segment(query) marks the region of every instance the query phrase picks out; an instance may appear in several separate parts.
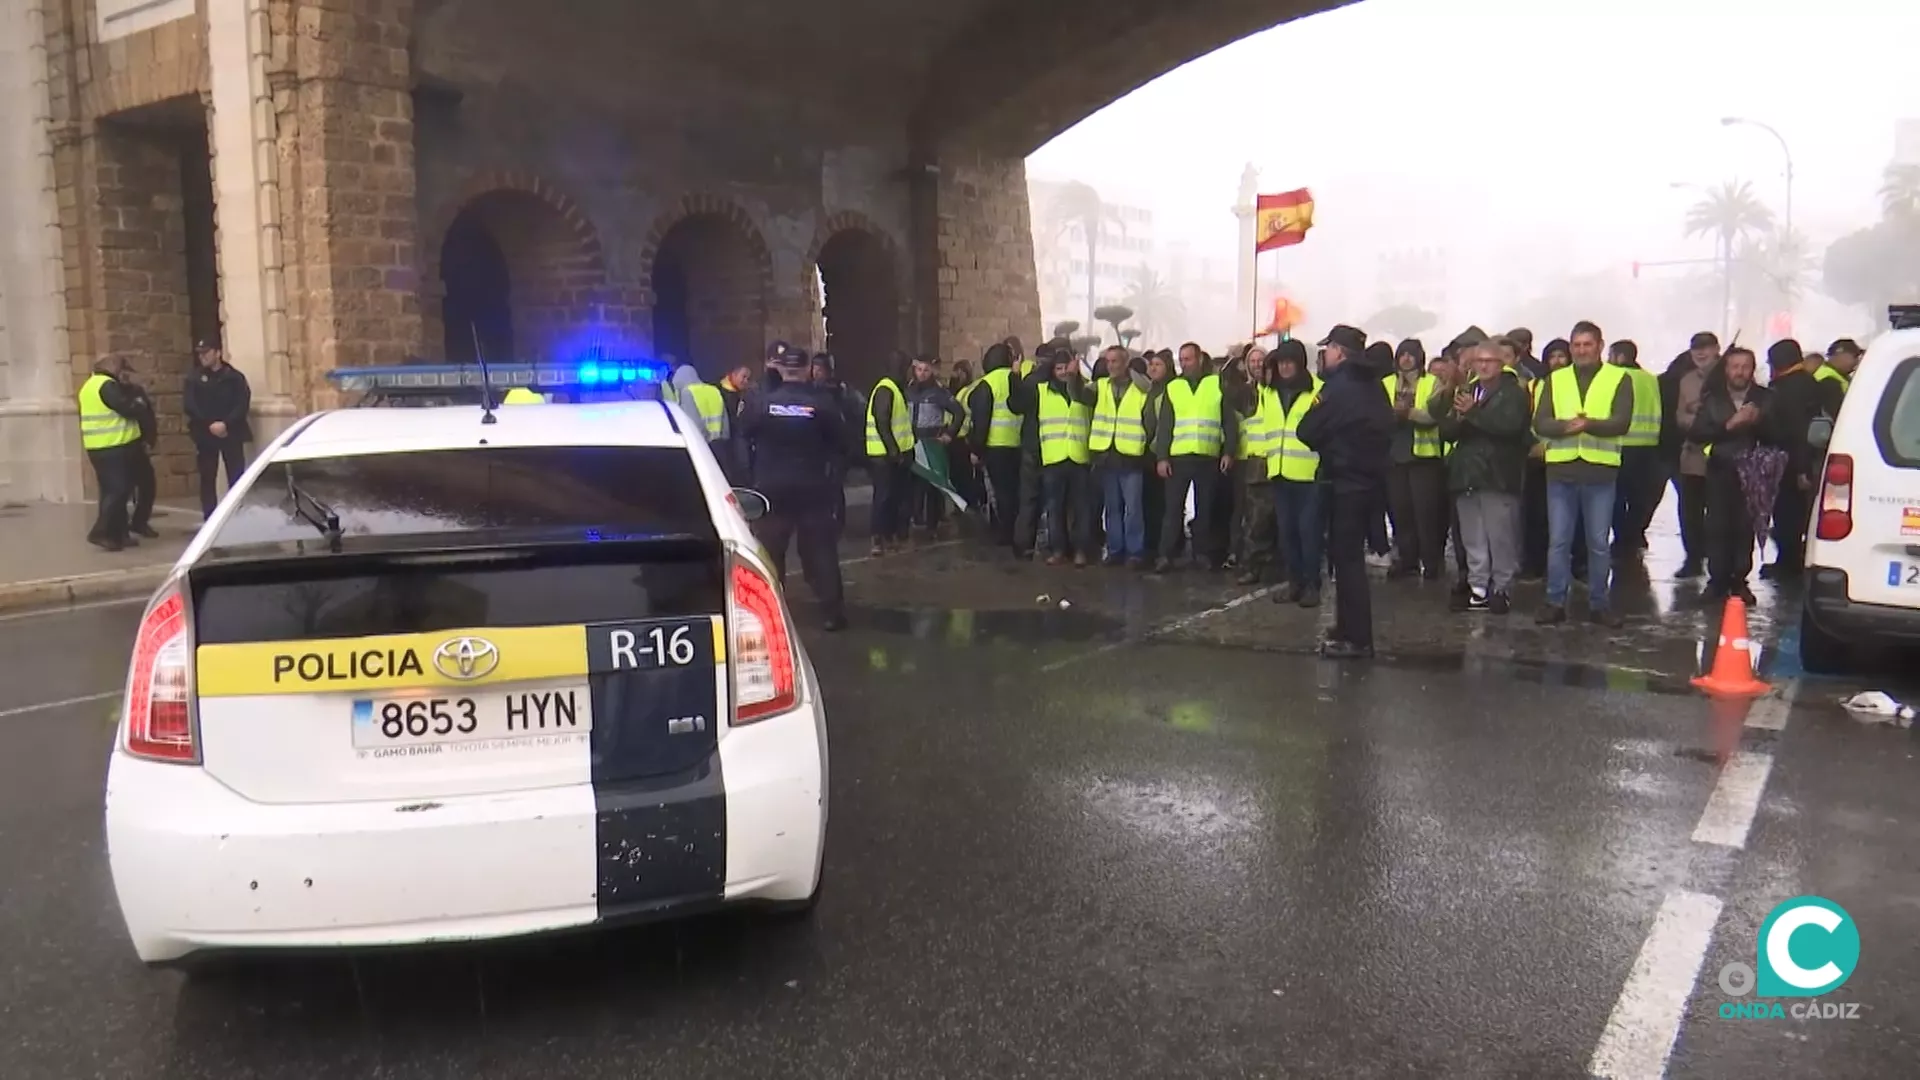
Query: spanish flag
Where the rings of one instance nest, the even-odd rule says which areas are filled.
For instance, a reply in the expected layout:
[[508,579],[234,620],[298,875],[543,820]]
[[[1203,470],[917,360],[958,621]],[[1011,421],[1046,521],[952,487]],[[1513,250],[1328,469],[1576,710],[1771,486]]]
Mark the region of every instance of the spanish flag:
[[1256,333],[1260,336],[1289,333],[1292,329],[1305,321],[1305,312],[1295,303],[1285,296],[1276,296],[1273,303],[1273,313],[1268,325]]
[[1256,206],[1256,252],[1263,252],[1297,244],[1303,241],[1313,224],[1314,203],[1309,189],[1303,188],[1288,192],[1271,195],[1258,195]]

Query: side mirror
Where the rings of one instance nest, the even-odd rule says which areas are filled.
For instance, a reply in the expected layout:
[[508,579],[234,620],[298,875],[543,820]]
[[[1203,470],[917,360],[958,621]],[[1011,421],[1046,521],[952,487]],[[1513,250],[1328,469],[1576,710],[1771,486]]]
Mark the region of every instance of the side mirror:
[[1834,423],[1832,419],[1825,416],[1818,416],[1809,423],[1806,437],[1810,447],[1814,449],[1824,451],[1830,443]]
[[771,502],[764,494],[749,488],[737,487],[732,489],[732,495],[741,514],[749,522],[755,522],[771,511]]

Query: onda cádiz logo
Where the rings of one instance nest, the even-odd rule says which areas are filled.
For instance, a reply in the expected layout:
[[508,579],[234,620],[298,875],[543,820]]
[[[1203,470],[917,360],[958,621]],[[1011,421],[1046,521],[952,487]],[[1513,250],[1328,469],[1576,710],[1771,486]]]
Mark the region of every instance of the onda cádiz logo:
[[[1841,906],[1819,896],[1800,896],[1780,904],[1770,912],[1759,930],[1755,967],[1736,961],[1720,969],[1718,985],[1730,998],[1813,998],[1835,991],[1847,981],[1859,963],[1861,946],[1857,924]],[[1773,1019],[1820,1020],[1857,1018],[1859,1005],[1855,1002],[1733,1000],[1720,1003],[1719,1016],[1724,1019]]]

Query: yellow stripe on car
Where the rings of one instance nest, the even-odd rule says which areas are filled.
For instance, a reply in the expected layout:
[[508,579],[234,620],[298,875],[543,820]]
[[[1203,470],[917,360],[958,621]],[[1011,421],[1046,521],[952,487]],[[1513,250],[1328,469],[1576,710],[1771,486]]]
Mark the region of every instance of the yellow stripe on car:
[[525,628],[490,628],[319,641],[203,645],[196,650],[197,689],[200,696],[240,696],[469,686],[570,677],[584,678],[590,669],[585,625]]

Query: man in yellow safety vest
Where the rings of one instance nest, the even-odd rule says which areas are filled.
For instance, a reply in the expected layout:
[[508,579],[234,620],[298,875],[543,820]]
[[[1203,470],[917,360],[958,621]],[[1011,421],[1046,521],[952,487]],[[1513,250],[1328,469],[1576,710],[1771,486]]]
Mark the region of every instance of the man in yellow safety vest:
[[107,551],[119,551],[133,543],[129,535],[129,508],[133,479],[131,457],[140,442],[139,402],[118,380],[127,373],[125,358],[111,355],[97,362],[77,393],[78,416],[82,445],[95,475],[98,499],[96,520],[87,536],[88,542]]
[[1610,606],[1610,537],[1616,488],[1621,468],[1621,440],[1633,426],[1634,389],[1623,368],[1604,363],[1602,333],[1595,324],[1583,320],[1574,326],[1570,343],[1571,363],[1553,372],[1540,395],[1533,422],[1537,435],[1546,442],[1547,501],[1549,524],[1549,551],[1546,602],[1536,621],[1545,626],[1564,622],[1572,577],[1572,551],[1576,522],[1584,528],[1587,557],[1589,618],[1595,623],[1614,629],[1622,625],[1621,615]]
[[1144,485],[1151,462],[1145,413],[1150,385],[1145,375],[1132,372],[1130,351],[1124,346],[1112,346],[1102,353],[1104,375],[1093,384],[1094,400],[1089,447],[1102,494],[1105,540],[1103,563],[1111,567],[1124,562],[1137,570],[1146,566],[1146,539]]
[[967,440],[970,451],[982,461],[992,495],[990,525],[994,545],[1013,548],[1016,518],[1022,502],[1021,449],[1022,417],[1011,408],[1013,382],[1017,377],[1011,345],[1004,342],[987,347],[982,360],[983,375],[964,392],[961,403],[968,413]]
[[1171,379],[1158,397],[1159,413],[1153,420],[1156,472],[1165,485],[1165,502],[1155,574],[1169,571],[1183,531],[1187,493],[1192,490],[1195,502],[1191,556],[1216,572],[1225,568],[1225,537],[1215,536],[1215,503],[1223,488],[1222,476],[1231,472],[1239,439],[1237,412],[1225,404],[1219,377],[1211,372],[1209,358],[1195,342],[1183,343],[1178,354],[1179,373]]

